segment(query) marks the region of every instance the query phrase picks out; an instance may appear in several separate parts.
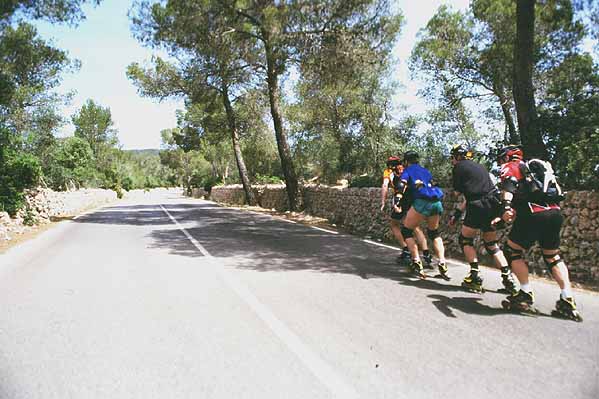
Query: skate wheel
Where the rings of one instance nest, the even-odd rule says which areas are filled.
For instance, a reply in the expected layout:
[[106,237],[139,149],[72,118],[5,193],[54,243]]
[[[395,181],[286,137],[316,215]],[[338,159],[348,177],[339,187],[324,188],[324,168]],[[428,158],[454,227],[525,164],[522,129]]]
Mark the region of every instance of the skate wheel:
[[507,310],[511,310],[511,303],[509,301],[505,300],[504,299],[501,303],[501,305],[503,308],[503,309]]
[[565,319],[569,319],[578,322],[582,322],[583,318],[582,317],[578,311],[574,311],[574,313],[570,314],[565,314],[557,310],[553,310],[550,314],[554,317]]

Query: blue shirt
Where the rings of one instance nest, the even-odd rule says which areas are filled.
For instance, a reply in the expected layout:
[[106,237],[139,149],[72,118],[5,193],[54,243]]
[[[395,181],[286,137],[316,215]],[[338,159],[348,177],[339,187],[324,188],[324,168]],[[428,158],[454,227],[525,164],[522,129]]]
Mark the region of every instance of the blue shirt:
[[412,164],[404,170],[401,176],[401,180],[407,182],[408,188],[410,190],[414,193],[414,198],[418,199],[433,200],[441,200],[443,197],[443,193],[441,189],[432,185],[431,183],[432,179],[432,174],[425,168],[417,164]]

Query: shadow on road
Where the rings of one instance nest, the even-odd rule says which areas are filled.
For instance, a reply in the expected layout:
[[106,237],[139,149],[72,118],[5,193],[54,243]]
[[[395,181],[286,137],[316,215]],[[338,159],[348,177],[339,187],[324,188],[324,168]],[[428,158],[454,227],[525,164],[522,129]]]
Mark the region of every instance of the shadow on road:
[[[170,214],[216,259],[222,259],[240,269],[249,269],[262,272],[311,270],[316,272],[352,274],[364,279],[381,278],[396,281],[404,286],[433,291],[458,292],[463,291],[455,282],[456,278],[451,282],[415,279],[406,269],[399,266],[395,261],[397,253],[390,249],[367,244],[357,237],[330,234],[301,224],[290,224],[268,215],[246,212],[205,203],[194,204],[176,203],[165,206]],[[157,203],[156,204],[112,206],[78,218],[74,222],[111,225],[153,226],[150,236],[153,241],[150,248],[165,249],[176,255],[194,257],[203,256],[174,224]]]
[[483,299],[480,297],[455,297],[451,298],[443,295],[427,295],[428,298],[434,299],[433,304],[441,313],[448,317],[457,318],[453,310],[458,310],[465,313],[487,316],[493,316],[501,314],[508,314],[503,309],[493,308],[479,302]]

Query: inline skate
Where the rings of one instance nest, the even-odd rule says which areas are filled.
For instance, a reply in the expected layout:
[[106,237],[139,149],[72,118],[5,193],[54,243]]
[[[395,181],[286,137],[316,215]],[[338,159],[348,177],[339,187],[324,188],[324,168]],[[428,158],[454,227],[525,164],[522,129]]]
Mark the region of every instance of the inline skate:
[[439,263],[438,265],[439,277],[440,277],[447,281],[451,280],[447,273],[448,272],[448,268],[446,264],[444,263]]
[[424,272],[422,262],[419,260],[413,260],[411,264],[411,270],[413,274],[417,277],[421,279],[425,279],[427,276]]
[[423,266],[427,269],[434,269],[433,264],[433,259],[431,254],[429,253],[425,253],[422,258],[423,260]]
[[476,293],[484,293],[483,283],[483,279],[479,276],[479,272],[475,269],[471,269],[470,274],[466,277],[464,279],[461,285],[466,291]]
[[576,307],[576,304],[573,298],[561,298],[556,302],[556,309],[551,312],[552,316],[555,316],[570,319],[579,322],[583,321],[582,317]]
[[534,295],[531,291],[530,293],[520,290],[516,294],[510,295],[501,302],[502,307],[506,310],[518,312],[522,312],[535,314],[539,313],[537,309],[533,306],[534,300]]
[[498,290],[498,292],[503,293],[505,293],[509,295],[516,295],[518,291],[517,287],[512,274],[509,270],[507,273],[502,272],[502,275],[501,273],[503,287]]

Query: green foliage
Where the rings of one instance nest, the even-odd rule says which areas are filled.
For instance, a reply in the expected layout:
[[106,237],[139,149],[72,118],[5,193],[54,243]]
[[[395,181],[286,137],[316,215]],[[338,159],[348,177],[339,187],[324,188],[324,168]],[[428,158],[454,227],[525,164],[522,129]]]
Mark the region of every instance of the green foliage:
[[[357,1],[343,9],[336,9],[340,4],[334,1],[328,11],[335,15],[333,24],[341,31],[324,35],[319,41],[301,43],[300,50],[302,55],[299,66],[301,77],[296,89],[297,102],[291,106],[288,113],[292,128],[292,133],[295,143],[295,152],[304,176],[317,175],[325,182],[334,182],[344,175],[366,172],[374,173],[390,149],[400,145],[401,137],[399,130],[392,127],[390,97],[395,85],[388,83],[391,66],[391,50],[401,27],[402,17],[391,13],[385,1]],[[347,26],[350,12],[361,12],[364,19],[359,18],[355,25]],[[308,17],[311,23],[317,25],[322,22],[316,17]]]
[[67,188],[69,183],[73,184],[80,187],[89,184],[94,175],[94,157],[88,142],[78,137],[70,137],[60,142],[55,148],[49,170],[47,174],[51,187],[58,190]]
[[33,19],[42,19],[47,20],[53,23],[61,23],[76,24],[85,17],[81,8],[84,3],[100,4],[101,0],[5,0],[0,3],[0,22],[10,22],[11,18],[23,16]]
[[283,180],[278,176],[269,176],[257,174],[254,179],[254,182],[258,184],[282,184]]
[[41,170],[39,160],[33,155],[16,151],[14,145],[14,140],[8,131],[0,126],[0,211],[5,211],[14,216],[18,210],[24,206],[24,190],[35,186],[38,182],[41,174]]
[[102,107],[89,98],[79,111],[72,116],[72,121],[75,127],[75,136],[84,139],[89,143],[94,155],[100,163],[105,162],[105,153],[106,149],[114,146],[118,143],[116,136],[116,132],[113,127],[113,123],[109,107]]
[[349,183],[349,187],[355,188],[372,187],[380,187],[382,184],[382,173],[380,176],[364,175],[356,176],[351,179]]

